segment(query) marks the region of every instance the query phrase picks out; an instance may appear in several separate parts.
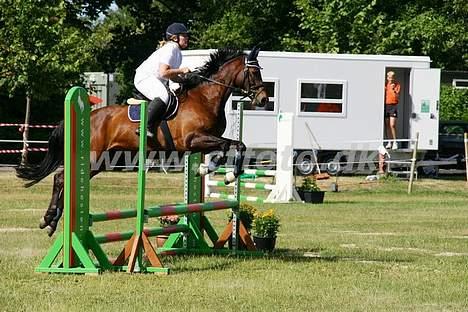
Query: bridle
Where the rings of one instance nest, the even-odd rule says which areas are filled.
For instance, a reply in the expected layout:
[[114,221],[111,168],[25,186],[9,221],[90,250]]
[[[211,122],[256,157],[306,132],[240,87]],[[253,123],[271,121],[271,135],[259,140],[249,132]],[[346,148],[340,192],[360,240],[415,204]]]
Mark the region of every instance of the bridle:
[[263,69],[262,68],[259,64],[257,60],[252,60],[254,61],[246,61],[245,65],[244,66],[244,74],[243,85],[245,85],[245,81],[247,77],[248,86],[248,90],[242,90],[245,92],[245,96],[249,97],[250,98],[252,102],[256,99],[260,92],[261,92],[266,89],[265,88],[263,81],[260,84],[254,85],[251,84],[251,76],[249,73],[249,68],[255,68],[259,70]]
[[224,87],[229,88],[234,91],[236,91],[242,94],[243,98],[247,97],[253,102],[261,92],[266,88],[262,81],[262,83],[255,85],[251,85],[251,78],[249,72],[249,68],[256,68],[259,70],[263,69],[261,68],[257,60],[251,61],[246,61],[244,65],[244,70],[243,68],[244,76],[242,84],[244,86],[247,79],[248,84],[247,89],[241,88],[226,84],[222,82],[206,77],[195,72],[190,73],[190,74],[198,77],[204,80]]

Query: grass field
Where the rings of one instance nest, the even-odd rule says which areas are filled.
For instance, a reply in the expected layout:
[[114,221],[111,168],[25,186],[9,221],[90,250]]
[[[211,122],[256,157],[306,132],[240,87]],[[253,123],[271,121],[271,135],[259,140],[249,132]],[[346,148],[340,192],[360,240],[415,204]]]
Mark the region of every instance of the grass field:
[[[257,205],[259,209],[275,208],[282,221],[275,254],[260,258],[221,256],[186,256],[164,258],[164,262],[173,270],[169,276],[116,273],[106,273],[96,276],[38,274],[33,271],[54,241],[36,226],[49,200],[51,177],[31,189],[24,189],[12,172],[0,172],[0,311],[359,311],[468,311],[468,187],[463,180],[416,180],[411,196],[406,194],[407,182],[391,180],[363,184],[363,177],[345,177],[340,180],[340,193],[327,192],[324,205],[289,204],[285,205]],[[136,173],[106,173],[93,178],[91,202],[93,212],[136,207]],[[147,183],[147,203],[169,203],[183,200],[182,174],[149,173]],[[100,223],[96,233],[114,230],[130,230],[134,225],[132,221]],[[220,229],[227,221],[227,212],[209,213],[215,225]],[[105,245],[110,254],[117,254],[122,244]],[[332,181],[321,181],[323,187]]]

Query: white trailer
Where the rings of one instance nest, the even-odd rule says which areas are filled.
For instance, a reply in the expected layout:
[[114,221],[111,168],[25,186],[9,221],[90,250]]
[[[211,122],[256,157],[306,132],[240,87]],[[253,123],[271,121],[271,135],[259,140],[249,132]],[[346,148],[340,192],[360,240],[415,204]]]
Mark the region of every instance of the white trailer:
[[[397,139],[414,139],[419,131],[419,150],[438,150],[439,89],[440,85],[440,69],[430,68],[431,59],[425,56],[359,55],[281,52],[261,51],[258,60],[263,68],[262,76],[268,87],[270,101],[265,108],[244,111],[244,141],[250,149],[276,149],[276,117],[279,112],[294,112],[294,150],[347,151],[376,151],[384,139],[384,87],[387,71],[393,70],[401,86],[400,102],[398,108]],[[184,65],[194,68],[204,63],[212,50],[192,50],[184,52]],[[226,115],[228,123],[225,136],[233,138],[236,102],[242,100],[240,94],[233,94],[226,105]],[[408,143],[400,144],[402,151],[408,151],[412,146]]]

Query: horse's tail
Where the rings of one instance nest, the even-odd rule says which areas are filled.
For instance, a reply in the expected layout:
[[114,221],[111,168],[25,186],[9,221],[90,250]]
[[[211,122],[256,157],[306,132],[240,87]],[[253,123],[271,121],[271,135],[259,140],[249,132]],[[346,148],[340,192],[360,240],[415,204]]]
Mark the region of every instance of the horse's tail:
[[16,168],[16,176],[24,180],[30,181],[25,184],[25,187],[29,187],[39,182],[57,169],[63,163],[64,155],[63,157],[64,143],[64,126],[63,121],[53,131],[50,136],[48,142],[48,150],[46,155],[39,165],[33,165],[27,164],[21,165]]

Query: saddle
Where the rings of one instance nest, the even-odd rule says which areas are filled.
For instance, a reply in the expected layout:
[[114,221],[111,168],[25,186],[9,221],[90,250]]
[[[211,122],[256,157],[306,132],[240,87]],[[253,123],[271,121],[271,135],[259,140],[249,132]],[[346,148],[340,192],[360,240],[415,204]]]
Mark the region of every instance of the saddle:
[[[163,134],[169,150],[176,150],[174,142],[168,126],[167,121],[173,119],[176,115],[179,105],[178,98],[173,91],[168,89],[169,99],[166,111],[163,116],[159,128],[161,128]],[[129,98],[127,101],[128,107],[128,117],[131,122],[140,122],[140,103],[142,100],[151,101],[138,91],[139,90],[134,89],[133,94],[133,98]]]
[[[140,106],[139,106],[141,99],[149,102],[151,101],[136,89],[134,89],[132,98],[127,99],[127,104],[129,104],[128,109],[128,117],[131,122],[140,122]],[[168,89],[169,98],[166,111],[162,117],[162,120],[170,120],[175,117],[178,110],[179,104],[178,98],[172,90]]]

